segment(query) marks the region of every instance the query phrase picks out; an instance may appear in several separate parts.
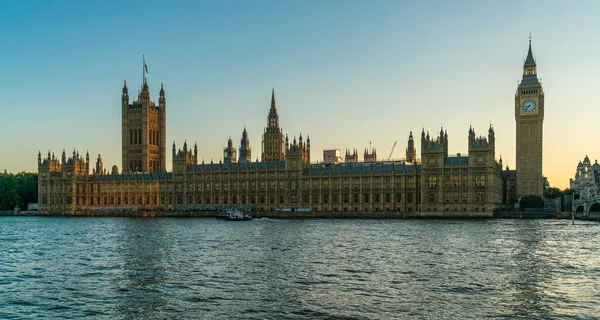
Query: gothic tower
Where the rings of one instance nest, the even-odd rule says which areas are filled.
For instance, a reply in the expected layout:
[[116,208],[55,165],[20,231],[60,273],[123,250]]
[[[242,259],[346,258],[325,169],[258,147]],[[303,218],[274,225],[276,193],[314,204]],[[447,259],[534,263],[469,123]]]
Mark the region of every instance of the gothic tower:
[[241,163],[247,163],[251,162],[251,150],[249,142],[248,134],[245,127],[244,128],[240,144],[239,153],[239,157],[238,161]]
[[137,99],[131,105],[129,102],[128,89],[125,82],[122,94],[122,172],[166,172],[166,102],[165,93],[162,83],[161,87],[158,106],[150,100],[150,94],[148,85],[145,77]]
[[523,76],[515,95],[516,144],[516,164],[517,196],[532,195],[543,196],[544,180],[542,173],[543,122],[544,116],[544,94],[541,82],[538,80],[536,66],[531,47],[531,36],[529,42],[529,50],[523,68]]
[[267,126],[263,135],[262,148],[262,154],[261,161],[273,161],[284,160],[283,143],[283,135],[281,130],[279,126],[279,120],[275,103],[274,88],[272,92],[272,96],[271,107],[268,116],[268,122]]
[[406,156],[405,161],[407,162],[414,163],[416,160],[416,150],[414,146],[414,141],[412,131],[411,129],[408,141],[408,146],[406,150]]
[[224,148],[224,151],[223,162],[227,164],[237,163],[237,152],[236,148],[233,147],[233,142],[231,138],[232,137],[229,137],[228,144],[226,148]]

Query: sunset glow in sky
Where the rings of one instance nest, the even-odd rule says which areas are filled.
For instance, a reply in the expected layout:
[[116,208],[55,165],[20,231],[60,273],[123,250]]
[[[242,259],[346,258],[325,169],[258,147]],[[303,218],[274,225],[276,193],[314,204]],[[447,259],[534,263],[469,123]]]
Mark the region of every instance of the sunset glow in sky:
[[[0,101],[2,140],[0,167],[10,172],[37,171],[37,151],[70,154],[74,148],[84,155],[88,149],[93,160],[101,152],[105,167],[121,166],[121,90],[125,79],[133,99],[142,83],[142,53],[146,58],[151,96],[155,102],[162,82],[167,95],[167,163],[170,170],[171,144],[198,143],[200,159],[219,161],[230,135],[237,148],[245,125],[248,131],[254,160],[261,155],[261,142],[274,86],[282,131],[291,137],[311,135],[311,161],[321,161],[323,148],[358,149],[361,154],[371,141],[381,159],[387,159],[395,141],[394,159],[403,158],[410,129],[418,136],[423,127],[433,133],[443,127],[448,131],[450,153],[467,153],[468,126],[473,125],[477,135],[485,135],[491,122],[496,132],[496,157],[514,170],[515,158],[514,96],[527,52],[529,32],[545,96],[544,147],[543,171],[552,186],[566,188],[578,162],[588,154],[592,162],[600,156],[596,138],[600,135],[598,99],[600,60],[598,1],[456,1],[265,1],[0,1]],[[420,152],[420,138],[415,143]]]

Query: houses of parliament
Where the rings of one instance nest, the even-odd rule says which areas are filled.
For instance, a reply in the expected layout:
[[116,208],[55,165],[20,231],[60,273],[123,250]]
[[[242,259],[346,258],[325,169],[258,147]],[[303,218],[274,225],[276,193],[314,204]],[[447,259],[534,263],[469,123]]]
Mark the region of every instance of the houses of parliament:
[[[495,133],[492,125],[480,136],[472,127],[465,131],[464,138],[468,140],[468,154],[449,154],[448,143],[450,136],[443,128],[429,132],[424,129],[418,135],[408,132],[405,159],[397,161],[379,161],[375,150],[365,150],[363,161],[359,161],[357,152],[348,152],[342,161],[311,163],[311,141],[309,136],[290,139],[280,128],[274,89],[263,135],[260,160],[252,161],[252,152],[246,129],[242,131],[239,149],[230,138],[224,150],[223,162],[198,163],[198,146],[185,143],[178,148],[174,141],[171,150],[172,172],[166,171],[166,94],[161,84],[158,104],[151,101],[149,88],[145,78],[137,98],[131,102],[126,82],[122,90],[122,166],[105,167],[100,154],[92,164],[89,154],[81,155],[75,150],[68,157],[64,149],[60,158],[49,152],[44,157],[38,152],[38,188],[40,212],[71,214],[100,211],[217,211],[232,207],[258,211],[369,212],[387,211],[440,216],[447,215],[486,216],[503,207],[509,208],[523,195],[543,195],[542,158],[544,92],[537,76],[537,68],[532,52],[530,39],[522,77],[515,94],[516,150],[516,170],[503,169],[502,160],[496,160]],[[420,137],[420,159],[414,143]]]

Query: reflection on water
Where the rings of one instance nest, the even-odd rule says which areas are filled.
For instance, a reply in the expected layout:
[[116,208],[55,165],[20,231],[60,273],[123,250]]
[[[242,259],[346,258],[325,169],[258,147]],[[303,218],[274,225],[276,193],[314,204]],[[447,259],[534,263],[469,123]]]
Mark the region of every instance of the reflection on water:
[[121,246],[119,252],[121,262],[120,264],[124,279],[115,284],[120,299],[117,309],[120,314],[127,318],[151,318],[155,310],[163,310],[167,305],[167,300],[161,290],[162,285],[168,281],[167,277],[165,260],[169,253],[170,239],[164,225],[166,220],[156,219],[130,219],[136,222],[120,224],[120,238],[118,242]]
[[0,318],[25,318],[180,319],[201,318],[226,319],[483,319],[595,318],[599,312],[600,280],[600,252],[597,236],[600,224],[581,222],[573,226],[570,221],[550,220],[310,220],[295,221],[262,219],[247,223],[223,222],[210,219],[1,217],[0,222]]

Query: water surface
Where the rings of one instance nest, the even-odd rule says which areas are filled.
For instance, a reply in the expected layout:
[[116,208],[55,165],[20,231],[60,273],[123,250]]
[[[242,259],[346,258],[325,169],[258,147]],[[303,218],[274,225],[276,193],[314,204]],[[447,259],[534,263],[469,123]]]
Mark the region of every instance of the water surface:
[[279,220],[261,219],[250,222],[230,222],[193,218],[90,218],[0,217],[0,318],[105,319],[514,319],[597,319],[600,314],[600,223],[579,221],[572,226],[570,220]]

